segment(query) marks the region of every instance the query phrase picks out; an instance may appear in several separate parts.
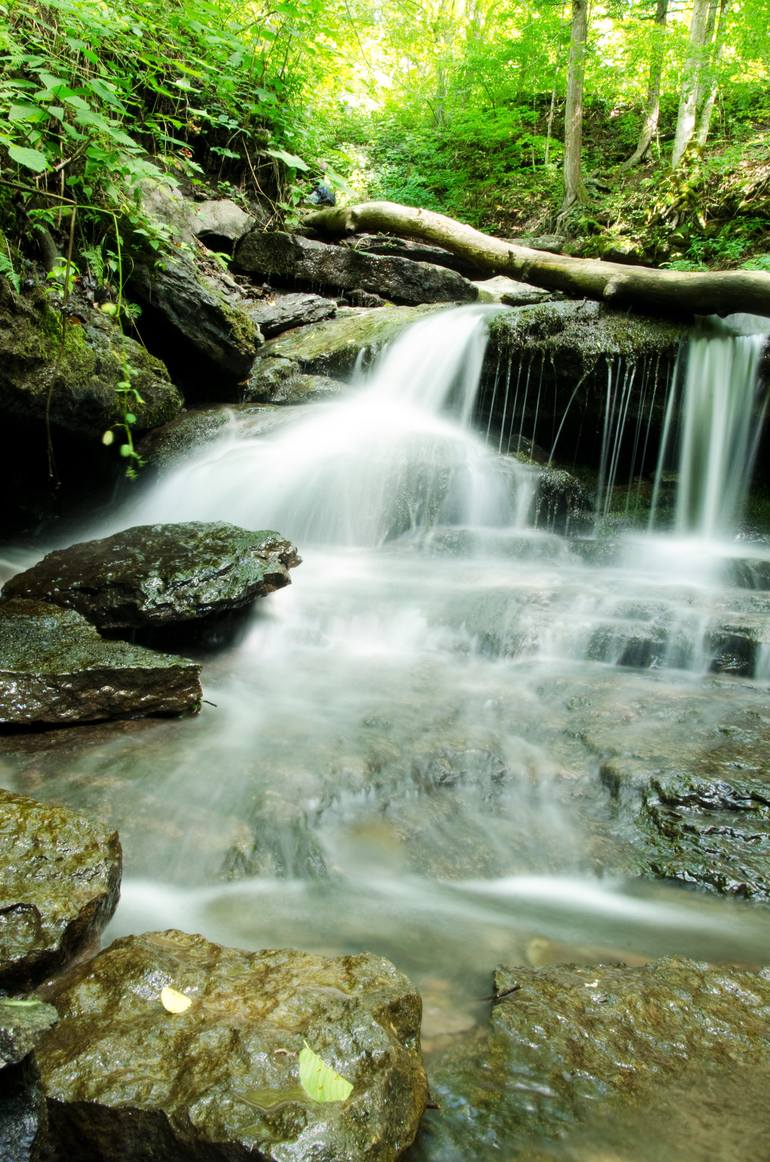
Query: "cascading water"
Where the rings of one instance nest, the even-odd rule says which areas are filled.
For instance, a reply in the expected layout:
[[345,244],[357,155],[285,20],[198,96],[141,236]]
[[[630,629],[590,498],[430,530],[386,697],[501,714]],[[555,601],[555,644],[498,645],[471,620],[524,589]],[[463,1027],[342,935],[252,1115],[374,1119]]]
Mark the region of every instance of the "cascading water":
[[[538,472],[504,453],[528,436],[517,420],[487,442],[470,427],[490,308],[469,307],[435,315],[409,329],[338,401],[261,415],[259,433],[236,414],[221,436],[193,451],[100,533],[144,522],[218,519],[277,530],[296,541],[304,560],[290,587],[260,603],[244,641],[206,659],[206,706],[194,721],[138,723],[38,755],[33,764],[9,758],[3,780],[108,815],[121,830],[127,875],[113,933],[175,925],[246,948],[289,945],[331,951],[366,949],[385,954],[414,975],[429,1004],[428,1036],[473,1030],[493,966],[576,949],[612,958],[678,952],[705,958],[763,959],[770,929],[765,916],[653,886],[624,886],[644,865],[611,787],[613,764],[626,765],[630,787],[680,767],[684,758],[764,711],[767,687],[744,680],[737,705],[734,680],[718,675],[701,684],[681,671],[704,672],[715,659],[717,629],[769,617],[763,594],[744,591],[738,616],[729,591],[680,566],[678,539],[639,538],[624,546],[575,541],[529,526]],[[630,367],[615,381],[606,421],[605,494],[617,469],[617,434],[634,381],[651,397],[658,388],[654,370],[636,380]],[[543,368],[529,368],[497,385],[501,392],[538,399]],[[730,473],[751,441],[744,421],[734,439]],[[428,1143],[420,1157],[445,1162],[451,1155]],[[633,444],[641,456],[650,431],[639,422]],[[767,651],[757,649],[758,678],[767,679]],[[723,528],[709,499],[702,518]]]

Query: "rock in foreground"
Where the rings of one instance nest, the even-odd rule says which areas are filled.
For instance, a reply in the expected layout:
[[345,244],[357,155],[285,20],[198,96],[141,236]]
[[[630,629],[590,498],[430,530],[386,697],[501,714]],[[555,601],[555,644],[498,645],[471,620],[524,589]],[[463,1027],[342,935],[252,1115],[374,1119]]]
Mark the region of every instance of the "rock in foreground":
[[120,642],[105,641],[88,621],[74,611],[40,601],[18,599],[0,603],[0,725],[22,727],[66,724],[151,715],[177,715],[197,712],[201,702],[200,666],[193,661]]
[[85,542],[49,554],[31,569],[12,578],[3,589],[3,596],[38,598],[77,610],[102,630],[117,631],[128,629],[166,628],[193,621],[198,621],[239,609],[256,599],[290,583],[288,569],[301,561],[294,547],[277,533],[268,531],[251,532],[225,523],[195,522],[134,527],[104,539]]
[[576,1162],[606,1157],[608,1141],[616,1152],[611,1156],[643,1162],[689,1162],[693,1159],[745,1159],[762,1157],[769,1123],[764,1097],[770,1077],[770,975],[727,966],[711,966],[679,958],[658,960],[638,969],[619,965],[561,965],[543,969],[520,967],[498,969],[494,980],[497,997],[489,1030],[462,1052],[452,1047],[436,1065],[430,1079],[440,1105],[462,1101],[467,1116],[451,1128],[432,1116],[426,1132],[440,1143],[436,1157],[471,1157],[473,1142],[481,1141],[507,1159],[531,1162],[557,1157]]
[[[0,789],[0,988],[27,988],[49,975],[91,943],[110,919],[117,904],[121,873],[121,850],[117,834],[60,805],[43,803]],[[19,1029],[13,1034],[2,1025],[3,1058],[13,1060],[19,1047]],[[46,1024],[44,1006],[40,1006],[35,1027],[42,1028]]]
[[[366,955],[327,958],[295,951],[246,952],[221,948],[200,937],[173,931],[120,939],[90,963],[77,967],[51,991],[61,1019],[37,1051],[58,1158],[87,1157],[107,1162],[144,1162],[149,1158],[195,1162],[252,1158],[324,1162],[360,1162],[396,1159],[413,1140],[428,1095],[419,1048],[420,1000],[405,977],[384,959]],[[354,1086],[346,1102],[311,1101],[298,1086],[298,1054],[306,1043]],[[159,994],[168,985],[192,1001],[184,1013],[167,1013]]]

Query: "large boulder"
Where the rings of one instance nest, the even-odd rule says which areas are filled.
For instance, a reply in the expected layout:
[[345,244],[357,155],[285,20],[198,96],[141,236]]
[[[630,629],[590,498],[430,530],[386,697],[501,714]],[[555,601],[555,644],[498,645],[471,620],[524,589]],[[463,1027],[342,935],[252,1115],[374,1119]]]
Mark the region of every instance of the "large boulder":
[[85,542],[49,554],[35,566],[8,581],[2,591],[4,597],[36,598],[77,610],[102,630],[161,629],[211,618],[248,606],[256,599],[290,583],[289,568],[301,563],[295,547],[274,531],[253,532],[224,523],[192,523],[137,526],[103,539]]
[[[637,429],[658,429],[662,423],[667,390],[682,340],[690,333],[685,325],[610,309],[597,302],[557,300],[503,310],[490,322],[490,333],[477,400],[478,421],[506,431],[519,430],[548,449],[556,460],[598,467],[603,454],[603,418],[608,414],[625,416],[624,437],[616,455],[622,465],[632,458]],[[636,465],[636,473],[654,471],[654,461]],[[657,450],[657,440],[651,435],[648,448]]]
[[151,715],[177,715],[197,712],[201,702],[200,666],[192,661],[120,642],[105,641],[94,627],[76,612],[37,600],[18,599],[0,602],[0,726],[25,727],[66,724]]
[[[150,1157],[172,1162],[313,1159],[323,1162],[360,1162],[397,1159],[413,1140],[427,1099],[427,1088],[419,1048],[420,1000],[407,979],[386,960],[366,954],[329,958],[296,951],[247,952],[219,947],[198,936],[171,931],[121,939],[89,963],[78,966],[45,993],[61,1016],[37,1053],[48,1102],[51,1131],[59,1158],[90,1157],[107,1162],[145,1162]],[[298,1056],[305,1044],[354,1086],[345,1101],[315,1101],[298,1084]],[[166,1012],[160,994],[166,986],[190,999],[186,1012]]]
[[[60,805],[44,803],[0,789],[0,988],[27,988],[44,979],[95,941],[117,906],[121,874],[121,850],[117,834]],[[19,1017],[0,1011],[3,1057],[13,1062],[50,1022],[50,1014],[41,1006],[34,1014],[24,1013],[26,1031],[18,1029]],[[9,1021],[16,1025],[15,1032],[10,1031]]]
[[[164,365],[92,306],[83,319],[61,319],[41,291],[28,296],[14,296],[5,279],[0,279],[0,414],[24,421],[49,422],[53,428],[98,439],[102,432],[120,420],[126,409],[136,414],[135,431],[142,432],[169,421],[182,409],[182,400]],[[140,405],[132,393],[129,406],[117,389],[126,380],[142,401]]]
[[286,233],[253,230],[242,238],[235,248],[234,261],[237,268],[248,273],[297,285],[332,288],[336,291],[360,289],[398,303],[410,304],[475,301],[477,294],[475,287],[455,271],[399,257],[371,254],[354,250],[347,246],[337,246]]
[[[426,1128],[435,1145],[431,1157],[472,1157],[474,1144],[483,1141],[491,1156],[527,1160],[557,1157],[582,1162],[605,1156],[608,1141],[625,1157],[645,1162],[687,1162],[692,1158],[759,1158],[768,1127],[764,1099],[770,1077],[770,974],[731,967],[715,967],[683,959],[665,959],[640,967],[606,965],[500,968],[495,975],[495,1002],[488,1030],[464,1045],[452,1047],[435,1061],[430,1080],[439,1104],[454,1108],[460,1102],[465,1116],[449,1121],[431,1117]],[[704,1122],[710,1127],[701,1151],[692,1152],[692,1127]]]
[[215,370],[226,380],[240,377],[246,374],[263,339],[258,326],[244,309],[236,293],[225,293],[218,279],[201,271],[192,260],[179,257],[169,257],[155,266],[137,265],[131,277],[130,286],[132,292],[144,305],[143,327],[148,324],[156,345],[160,342],[180,344],[185,348],[189,359],[203,359],[211,372]]
[[221,252],[231,252],[236,242],[256,224],[255,218],[230,199],[208,199],[195,205],[191,218],[191,231],[209,249]]

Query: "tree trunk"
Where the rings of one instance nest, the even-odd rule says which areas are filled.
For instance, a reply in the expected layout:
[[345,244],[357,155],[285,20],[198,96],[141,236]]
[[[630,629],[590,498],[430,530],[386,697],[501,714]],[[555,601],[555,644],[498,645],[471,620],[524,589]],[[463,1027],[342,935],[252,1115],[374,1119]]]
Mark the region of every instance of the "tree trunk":
[[688,54],[684,69],[671,166],[674,170],[678,167],[693,136],[696,122],[698,98],[707,52],[707,36],[710,0],[695,0],[690,30]]
[[719,85],[719,68],[724,48],[725,26],[732,0],[722,0],[719,11],[719,18],[714,37],[707,81],[704,87],[705,92],[699,114],[697,130],[695,136],[696,144],[701,148],[705,146],[708,136]]
[[583,93],[587,31],[587,0],[572,0],[572,19],[565,115],[564,160],[564,175],[565,193],[561,213],[565,215],[574,205],[583,203],[588,199],[583,181],[581,164],[582,144]]
[[319,234],[334,237],[357,232],[382,232],[417,238],[443,247],[491,274],[504,274],[543,288],[562,291],[574,296],[596,299],[621,308],[630,307],[679,317],[705,314],[753,313],[770,317],[770,273],[758,271],[682,272],[577,258],[533,250],[482,233],[441,214],[388,202],[368,202],[345,208],[333,208],[309,214],[303,223]]
[[657,131],[659,119],[662,72],[665,58],[665,46],[666,26],[669,0],[657,0],[656,12],[648,81],[648,92],[644,119],[637,146],[633,154],[624,164],[624,168],[629,168],[641,162],[645,156]]

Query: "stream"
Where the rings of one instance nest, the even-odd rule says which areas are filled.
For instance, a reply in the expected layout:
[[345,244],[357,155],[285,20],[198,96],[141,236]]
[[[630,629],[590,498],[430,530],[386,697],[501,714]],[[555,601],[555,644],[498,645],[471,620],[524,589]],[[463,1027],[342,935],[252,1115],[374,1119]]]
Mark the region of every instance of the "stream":
[[[685,889],[652,877],[628,813],[607,788],[606,765],[622,770],[629,794],[653,773],[745,764],[766,735],[770,673],[770,594],[730,584],[735,560],[770,568],[768,545],[734,540],[753,455],[757,415],[754,383],[762,339],[726,334],[698,341],[665,430],[663,455],[673,455],[674,408],[683,408],[679,490],[672,529],[653,526],[615,539],[609,553],[594,552],[595,538],[572,539],[530,524],[537,470],[499,452],[498,439],[473,428],[474,403],[492,307],[472,306],[432,315],[407,330],[336,401],[285,409],[265,431],[235,414],[223,431],[78,539],[100,536],[134,524],[222,519],[254,529],[273,528],[296,543],[303,559],[289,587],[260,602],[240,640],[205,655],[203,712],[194,720],[129,722],[12,739],[0,761],[0,784],[103,816],[119,829],[126,859],[122,899],[105,938],[175,926],[241,948],[290,946],[329,953],[366,950],[385,955],[412,977],[424,999],[426,1060],[485,1024],[494,966],[608,959],[632,962],[677,953],[704,960],[762,964],[768,962],[770,911],[750,902]],[[424,1162],[501,1157],[498,1148],[475,1141],[460,1096],[443,1111],[447,1134],[422,1136],[408,1156]],[[714,672],[714,625],[751,625],[758,641],[743,672]],[[707,405],[698,389],[713,376],[717,401]],[[733,417],[736,378],[748,386]]]

